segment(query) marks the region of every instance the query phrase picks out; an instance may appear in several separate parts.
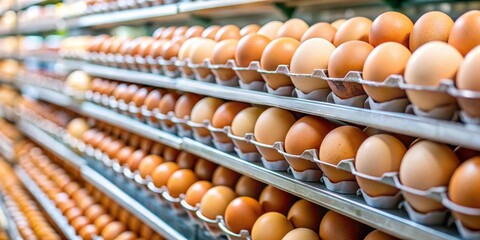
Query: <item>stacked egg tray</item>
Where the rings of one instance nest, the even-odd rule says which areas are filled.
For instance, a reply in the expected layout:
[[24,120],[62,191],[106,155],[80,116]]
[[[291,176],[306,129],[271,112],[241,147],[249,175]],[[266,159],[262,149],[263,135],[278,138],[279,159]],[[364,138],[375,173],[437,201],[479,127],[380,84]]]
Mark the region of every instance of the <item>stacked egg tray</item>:
[[[173,113],[165,114],[159,113],[156,109],[150,112],[144,107],[138,108],[132,103],[125,103],[121,100],[117,101],[114,97],[102,96],[98,93],[88,92],[84,95],[86,99],[147,124],[155,128],[159,128],[166,132],[183,137],[191,138],[203,144],[212,146],[221,151],[229,153],[236,152],[239,158],[246,161],[257,162],[261,161],[265,168],[275,171],[287,171],[292,174],[294,178],[304,181],[313,182],[321,181],[331,191],[343,194],[361,194],[368,205],[378,208],[389,209],[403,206],[407,212],[411,220],[426,225],[442,225],[449,217],[449,210],[458,213],[480,217],[480,209],[470,208],[458,205],[449,200],[445,186],[422,191],[402,185],[396,172],[385,173],[379,177],[371,176],[358,172],[355,168],[354,159],[345,159],[334,165],[318,158],[318,149],[307,150],[299,155],[293,155],[284,151],[284,142],[277,142],[273,145],[269,145],[258,142],[253,134],[247,134],[242,137],[233,135],[229,126],[221,129],[213,127],[210,122],[196,123],[187,118],[181,119],[176,118]],[[327,166],[348,172],[358,177],[385,184],[401,190],[394,196],[371,197],[361,190],[355,181],[350,181],[334,183],[324,176],[319,166]],[[402,192],[425,197],[442,203],[448,209],[424,214],[413,209],[406,201],[402,201]],[[480,238],[480,232],[474,232],[464,227],[459,220],[455,220],[452,216],[448,221],[450,225],[454,221],[461,235],[466,238]],[[296,171],[291,167],[291,163],[297,161],[308,161],[311,169],[302,172]],[[251,152],[245,153],[240,150],[245,145],[256,148],[259,152]],[[277,157],[276,161],[269,161],[261,156],[266,154],[273,154]],[[210,131],[210,136],[204,137],[197,134],[198,130],[206,130]],[[167,122],[173,122],[176,127],[169,127]],[[99,160],[103,161],[102,156],[98,155]]]
[[[62,57],[80,59],[92,63],[106,66],[150,73],[166,76],[174,79],[178,77],[232,87],[239,87],[243,89],[264,92],[275,95],[296,97],[302,99],[326,102],[342,105],[381,111],[396,112],[412,114],[422,117],[456,121],[459,119],[466,124],[478,125],[480,121],[476,116],[476,110],[466,109],[459,110],[456,103],[436,108],[427,112],[411,104],[407,97],[383,102],[377,102],[367,95],[361,95],[346,99],[340,98],[328,88],[319,88],[325,85],[325,81],[333,82],[337,84],[354,83],[365,86],[380,88],[400,89],[405,91],[426,92],[447,95],[457,99],[460,104],[475,103],[480,101],[480,93],[475,91],[457,89],[452,79],[445,79],[437,86],[423,86],[406,83],[402,75],[391,75],[381,83],[362,78],[362,73],[357,71],[350,72],[343,78],[333,78],[328,76],[328,71],[323,69],[314,70],[311,74],[300,74],[291,72],[288,65],[279,65],[275,71],[269,71],[262,69],[259,62],[251,62],[248,67],[238,67],[233,59],[222,65],[212,64],[207,58],[203,64],[192,64],[188,60],[184,61],[178,60],[174,57],[168,61],[160,57],[155,59],[150,56],[136,56],[94,52],[79,54],[72,54],[63,52]],[[300,85],[307,81],[315,86],[313,91],[305,93]],[[269,83],[278,85],[277,81],[286,84],[275,89],[271,87]],[[234,71],[234,78],[226,79],[225,76],[231,76]]]

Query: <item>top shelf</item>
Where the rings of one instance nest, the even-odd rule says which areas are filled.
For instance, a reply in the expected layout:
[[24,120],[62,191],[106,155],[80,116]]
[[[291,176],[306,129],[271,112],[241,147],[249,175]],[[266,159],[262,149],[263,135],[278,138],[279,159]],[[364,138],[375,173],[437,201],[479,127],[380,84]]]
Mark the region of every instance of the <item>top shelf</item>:
[[75,64],[90,75],[116,80],[159,87],[167,88],[235,101],[239,101],[254,104],[276,107],[303,113],[375,128],[386,131],[423,138],[459,146],[480,150],[480,126],[466,125],[460,123],[419,117],[413,115],[371,110],[339,105],[325,102],[314,101],[288,97],[278,96],[261,92],[247,90],[180,78],[174,79],[158,75],[108,67],[90,64]]

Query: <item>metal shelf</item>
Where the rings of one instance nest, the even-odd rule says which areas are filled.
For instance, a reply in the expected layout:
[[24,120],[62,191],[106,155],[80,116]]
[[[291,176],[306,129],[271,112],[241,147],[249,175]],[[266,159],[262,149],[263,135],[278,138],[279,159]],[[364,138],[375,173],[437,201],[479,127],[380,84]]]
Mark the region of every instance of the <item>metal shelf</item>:
[[80,157],[65,146],[34,125],[24,120],[19,120],[17,123],[17,128],[25,135],[42,147],[58,155],[63,157],[64,162],[68,164],[76,169],[80,169],[85,164],[85,160]]
[[[231,154],[225,153],[187,138],[182,138],[174,137],[178,145],[182,149],[221,165],[228,167],[238,172],[274,186],[298,196],[323,206],[341,213],[373,227],[378,228],[393,235],[404,238],[427,239],[458,239],[459,237],[454,229],[438,228],[434,228],[415,223],[409,220],[406,213],[396,210],[381,210],[368,206],[361,197],[354,195],[344,195],[335,193],[328,190],[321,183],[308,183],[294,179],[289,173],[274,172],[265,168],[259,163],[253,163],[244,161]],[[135,133],[154,139],[158,135],[159,130],[127,117],[115,112],[108,110],[90,103],[83,103],[76,109],[82,109],[82,112],[91,117],[109,122],[109,119],[116,119],[115,125],[127,129],[136,129]],[[89,175],[93,175],[93,178],[98,180],[100,176],[89,170],[86,170]],[[57,98],[47,97],[41,99],[59,99]],[[122,118],[128,118],[128,121],[120,120]],[[104,187],[110,190],[112,187]]]
[[[480,127],[458,123],[419,117],[412,115],[370,110],[351,107],[328,103],[274,95],[265,93],[224,86],[192,80],[191,79],[173,79],[175,85],[175,89],[182,91],[189,92],[236,101],[249,102],[247,103],[283,108],[289,110],[347,122],[355,124],[368,126],[390,132],[398,133],[432,140],[465,147],[480,150]],[[122,81],[137,82],[148,85],[153,82],[152,86],[157,86],[157,82],[165,82],[167,77],[148,73],[140,73],[144,76],[149,76],[147,81],[142,81],[138,72],[127,70],[119,70],[115,68],[86,64],[81,68],[88,73],[95,76],[99,75],[109,79],[115,79],[119,74]]]
[[0,221],[2,224],[1,228],[2,226],[7,233],[10,238],[10,239],[17,240],[22,240],[22,238],[19,233],[16,225],[12,218],[12,217],[4,202],[5,196],[2,196],[0,200],[0,215],[2,215],[2,220],[4,220],[5,221]]
[[55,206],[53,203],[38,186],[28,175],[25,171],[18,167],[16,167],[15,170],[16,174],[22,182],[25,187],[39,204],[62,233],[68,239],[78,239],[73,228],[69,225],[67,220]]
[[42,19],[37,21],[33,23],[31,22],[27,23],[19,22],[18,26],[18,30],[19,34],[29,34],[40,33],[56,31],[57,29],[57,24],[59,20],[60,19],[49,18],[51,19]]
[[125,193],[112,183],[94,170],[86,166],[82,166],[81,173],[84,179],[94,186],[96,188],[111,198],[128,211],[137,217],[144,223],[151,227],[155,231],[159,233],[166,238],[169,239],[186,240],[186,238],[168,225],[168,224],[159,218],[141,204],[131,197]]

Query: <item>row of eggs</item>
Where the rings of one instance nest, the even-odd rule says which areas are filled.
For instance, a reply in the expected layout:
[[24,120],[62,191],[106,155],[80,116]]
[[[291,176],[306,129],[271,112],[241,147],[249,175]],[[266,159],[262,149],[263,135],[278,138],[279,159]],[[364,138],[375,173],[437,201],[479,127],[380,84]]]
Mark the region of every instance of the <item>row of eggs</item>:
[[90,185],[85,186],[79,181],[75,180],[74,175],[65,170],[60,166],[56,164],[46,155],[32,144],[29,144],[22,147],[19,160],[19,164],[26,172],[46,194],[55,205],[75,231],[77,235],[84,239],[95,239],[96,236],[100,236],[104,239],[117,240],[152,239],[165,239],[157,234],[131,214]]
[[22,186],[12,169],[4,159],[0,159],[0,167],[2,170],[2,174],[0,177],[0,185],[2,189],[2,193],[6,209],[10,213],[11,219],[14,223],[20,235],[24,239],[49,239],[53,240],[62,239],[50,224],[37,205]]
[[[345,238],[356,239],[365,236],[367,228],[358,223],[339,214],[332,212],[327,213],[318,206],[305,200],[299,200],[295,197],[272,186],[267,186],[251,178],[239,174],[224,167],[220,167],[203,159],[199,159],[195,156],[186,152],[179,152],[174,162],[168,162],[164,159],[172,159],[173,148],[165,147],[161,153],[151,155],[137,154],[143,150],[137,150],[130,154],[127,160],[123,162],[125,154],[121,153],[125,148],[119,151],[113,159],[133,171],[138,171],[143,178],[151,178],[152,183],[158,188],[165,188],[170,196],[176,198],[183,198],[191,207],[200,206],[200,213],[209,219],[214,219],[218,216],[224,216],[228,229],[238,234],[241,230],[248,230],[252,235],[253,239],[318,239],[317,231],[323,239],[334,239],[342,229],[354,229]],[[95,148],[100,145],[91,145],[94,134],[100,132],[99,129],[90,129],[83,134],[82,138],[86,145],[90,145]],[[377,231],[372,235],[386,236],[385,234]],[[331,227],[332,221],[336,222],[335,226]],[[273,232],[266,229],[276,229]]]
[[[154,102],[145,91],[142,95],[147,96],[143,104],[138,98],[117,94],[113,96],[120,101],[135,99],[132,104],[139,107],[145,104],[147,109],[153,111],[157,103],[161,114],[171,114],[179,118],[188,118],[194,123],[210,122],[213,127],[218,128],[230,127],[233,135],[240,137],[253,133],[256,141],[269,145],[273,145],[277,142],[284,142],[285,152],[289,154],[299,155],[311,149],[317,150],[319,158],[328,164],[336,165],[343,160],[354,158],[356,170],[361,173],[377,177],[390,172],[399,172],[401,182],[406,186],[425,191],[431,188],[451,184],[450,193],[450,199],[461,205],[473,207],[469,202],[467,195],[476,190],[474,189],[457,191],[466,179],[462,177],[464,169],[474,165],[479,160],[473,159],[465,162],[451,181],[450,179],[460,163],[453,151],[446,145],[429,141],[423,141],[399,135],[377,134],[382,132],[371,129],[364,131],[354,126],[341,126],[319,117],[311,116],[306,116],[299,118],[292,113],[283,109],[254,106],[238,102],[228,102],[218,99],[190,94],[180,95],[174,92],[156,92]],[[289,162],[292,169],[299,172],[320,168],[325,176],[332,182],[353,181],[357,179],[359,185],[369,196],[396,195],[398,189],[358,177],[331,166],[313,163],[305,159]],[[406,198],[418,212],[429,212],[444,208],[440,203],[406,193]],[[275,152],[259,151],[265,160],[273,162],[281,160],[283,156]],[[247,152],[257,151],[256,146],[235,145],[241,150]],[[200,136],[206,136],[210,134],[206,129],[192,129]],[[421,174],[428,169],[439,164],[444,167],[428,171],[430,174]],[[478,224],[465,223],[471,228],[478,229]],[[476,151],[461,160],[477,156]],[[458,154],[463,154],[464,150],[458,149]],[[423,168],[419,167],[418,163],[422,163]],[[339,146],[344,151],[338,151]],[[93,92],[99,91],[94,87]],[[167,102],[169,107],[165,107]]]
[[[466,13],[455,22],[448,16],[440,12],[428,12],[414,24],[403,14],[395,12],[386,12],[373,21],[361,17],[357,17],[331,24],[319,23],[310,27],[300,19],[292,19],[284,23],[278,22],[270,22],[261,27],[257,25],[249,25],[242,29],[232,25],[222,27],[214,26],[204,29],[200,26],[159,28],[152,37],[141,37],[131,40],[101,35],[90,41],[89,51],[93,53],[159,57],[165,60],[176,59],[200,66],[207,59],[216,65],[223,65],[233,58],[238,67],[248,67],[253,61],[259,61],[261,69],[274,72],[279,65],[289,65],[291,72],[295,74],[310,74],[316,69],[328,69],[328,76],[332,78],[343,78],[351,71],[363,71],[363,78],[375,82],[382,82],[393,74],[404,74],[406,83],[418,86],[438,86],[443,79],[456,79],[458,89],[478,91],[474,74],[480,53],[480,49],[472,50],[478,43],[474,33],[478,27],[473,23],[480,18],[480,11],[471,11]],[[377,87],[350,82],[334,81],[322,81],[308,77],[291,77],[274,74],[257,74],[257,79],[250,77],[247,81],[266,81],[268,86],[273,89],[294,85],[297,89],[306,94],[319,89],[331,89],[338,98],[345,99],[367,94],[375,101],[380,103],[406,97],[405,91],[392,87]],[[427,112],[440,107],[455,104],[455,99],[445,94],[414,90],[406,92],[410,101],[421,110]],[[479,116],[473,104],[469,99],[460,101],[462,108],[474,117]],[[236,73],[231,70],[216,74],[224,80],[230,80]],[[203,78],[211,74],[211,70],[200,67],[197,74]],[[183,66],[187,76],[193,74],[189,66]],[[471,51],[465,60],[462,57]],[[432,33],[431,26],[437,26]]]

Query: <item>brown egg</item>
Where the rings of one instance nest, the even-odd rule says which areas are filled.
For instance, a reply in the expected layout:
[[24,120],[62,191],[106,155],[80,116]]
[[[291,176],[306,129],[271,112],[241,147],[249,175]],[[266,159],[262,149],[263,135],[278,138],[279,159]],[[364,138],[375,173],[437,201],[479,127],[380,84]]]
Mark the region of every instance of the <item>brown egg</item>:
[[297,40],[300,41],[300,40],[304,34],[309,28],[309,26],[306,22],[302,20],[297,18],[294,18],[287,21],[279,28],[277,33],[276,38],[285,37],[289,37]]
[[295,202],[297,199],[296,197],[288,193],[269,185],[265,187],[260,196],[259,200],[265,212],[278,212],[286,216],[290,208]]
[[151,47],[147,55],[150,56],[155,59],[162,56],[163,52],[163,46],[169,42],[168,40],[163,40],[163,39],[161,40],[157,40],[153,42]]
[[61,212],[65,214],[67,211],[75,207],[76,205],[74,201],[70,200],[68,201],[62,202],[57,205],[58,209],[60,209]]
[[388,42],[396,42],[401,44],[408,48],[409,46],[409,38],[413,27],[413,23],[408,17],[401,13],[392,11],[390,11],[381,14],[373,21],[369,37],[369,41],[371,45],[375,47],[383,43]]
[[204,27],[200,26],[192,26],[187,30],[185,34],[185,38],[189,39],[195,37],[200,37],[202,34],[204,30]]
[[246,103],[236,102],[226,102],[217,108],[213,116],[212,121],[212,126],[218,128],[222,128],[231,125],[234,118],[240,111],[250,106],[250,105]]
[[124,147],[118,151],[117,156],[116,154],[116,159],[117,159],[119,164],[122,165],[126,164],[128,159],[130,156],[135,150],[133,147],[129,146],[126,146]]
[[213,40],[214,38],[215,40],[216,35],[221,28],[221,27],[217,25],[213,25],[205,29],[201,35],[202,38],[208,38]]
[[[453,47],[449,44],[436,41],[438,42],[430,42],[423,45],[414,52],[409,60],[405,69],[405,81],[410,84],[425,86],[439,86],[441,79],[454,79],[457,71],[458,70],[463,59],[462,55]],[[410,101],[417,107],[425,111],[429,111],[435,108],[455,103],[455,99],[448,94],[435,92],[406,90],[407,94]]]
[[[305,116],[294,123],[287,133],[285,140],[285,152],[296,155],[301,155],[305,151],[311,149],[318,149],[322,143],[323,140],[328,133],[336,127],[333,124],[327,120],[316,116]],[[294,159],[290,159],[289,162],[292,168],[297,171],[304,171],[310,169],[318,169],[318,166],[314,163],[308,160]]]
[[292,230],[281,239],[284,240],[294,240],[298,239],[309,240],[319,240],[319,237],[317,233],[316,232],[306,228],[297,228]]
[[194,37],[192,38],[187,40],[182,44],[178,54],[178,59],[181,60],[186,60],[190,58],[190,53],[193,46],[198,43],[206,39],[198,37]]
[[71,208],[64,213],[65,218],[66,217],[69,222],[71,222],[76,218],[82,215],[82,210],[80,208],[74,207],[72,208]]
[[228,60],[233,59],[235,59],[235,54],[237,47],[238,43],[238,39],[228,39],[220,41],[216,44],[214,50],[212,59],[212,63],[215,64],[226,64]]
[[153,145],[154,144],[152,140],[146,138],[142,138],[140,141],[140,146],[139,144],[140,149],[146,153],[148,153]]
[[89,219],[83,216],[79,216],[71,221],[71,226],[77,231],[75,232],[79,232],[81,229],[89,224]]
[[100,205],[99,204],[95,204],[90,206],[85,210],[85,215],[89,220],[90,222],[94,222],[97,218],[106,213],[105,209]]
[[201,158],[199,159],[198,159],[194,169],[195,173],[199,179],[204,180],[211,180],[214,172],[217,167],[217,164],[214,163]]
[[177,57],[180,49],[181,45],[183,42],[168,42],[162,46],[162,52],[161,57],[162,55],[163,59],[168,60],[172,59],[173,57]]
[[135,134],[131,134],[128,138],[129,145],[135,148],[138,148],[140,144],[142,137],[139,137],[141,136]]
[[241,37],[243,37],[249,34],[257,33],[260,28],[261,27],[257,24],[250,24],[246,26],[241,29],[240,32]]
[[80,189],[80,185],[78,183],[74,182],[71,182],[69,183],[63,187],[63,189],[68,195],[72,195],[73,193],[79,189]]
[[136,107],[141,107],[144,103],[145,99],[149,92],[148,93],[149,89],[147,88],[140,88],[133,96],[131,102],[133,102]]
[[178,28],[174,26],[170,26],[163,30],[160,36],[161,39],[170,39],[174,36],[175,30]]
[[156,89],[154,90],[153,90],[145,97],[144,104],[149,111],[150,109],[150,111],[157,107],[160,101],[160,100],[165,92],[166,91]]
[[202,198],[208,190],[212,188],[214,185],[208,181],[197,181],[189,187],[185,194],[185,200],[189,205],[194,207],[198,204],[199,204]]
[[292,206],[289,211],[287,216],[288,220],[292,223],[295,228],[306,228],[311,230],[315,232],[319,232],[319,226],[322,219],[326,212],[326,211],[319,206],[304,199],[300,199],[294,204]]
[[360,223],[352,219],[338,213],[332,211],[328,211],[323,218],[320,225],[320,230],[319,234],[321,239],[336,239],[349,240],[362,239],[366,234],[366,228]]
[[275,39],[280,28],[282,27],[283,23],[279,21],[271,21],[262,26],[257,32],[257,33],[266,37],[271,40]]
[[322,38],[332,43],[336,34],[337,30],[337,29],[330,24],[326,22],[320,22],[311,26],[303,35],[301,39],[301,43],[309,39],[314,38]]
[[[468,53],[457,74],[456,79],[457,87],[462,90],[479,91],[480,89],[480,84],[476,81],[477,71],[479,66],[480,52],[480,48],[476,47]],[[480,101],[476,99],[462,98],[458,98],[459,104],[462,110],[470,116],[476,118],[480,117],[479,105]]]
[[146,153],[142,150],[139,149],[132,153],[128,159],[127,158],[126,166],[132,171],[134,171],[138,169],[138,166],[142,160],[146,155]]
[[[378,134],[368,138],[362,143],[357,152],[355,160],[355,169],[359,172],[370,176],[381,177],[384,173],[393,172],[399,172],[401,161],[407,150],[404,144],[398,139],[393,136],[385,134]],[[366,179],[357,176],[356,178],[359,185],[367,195],[375,197],[380,196],[395,195],[399,190],[393,187],[380,183]]]
[[[289,65],[296,50],[299,46],[300,42],[295,39],[287,37],[280,37],[270,42],[266,47],[262,55],[260,62],[261,68],[265,70],[271,71],[275,71],[279,65]],[[276,74],[266,74],[262,76],[264,79],[271,88],[276,89],[282,86],[292,85],[291,79],[287,76]]]
[[176,160],[177,163],[181,169],[189,169],[193,170],[195,167],[198,157],[190,153],[183,151],[181,151]]
[[231,188],[223,186],[217,186],[208,190],[201,199],[200,208],[202,215],[210,219],[216,219],[217,216],[223,216],[228,205],[231,201],[237,197],[235,193]]
[[119,235],[115,238],[113,239],[116,240],[136,240],[137,238],[136,234],[132,232],[128,231],[127,231],[125,232],[124,232]]
[[166,162],[161,164],[154,169],[152,173],[152,180],[155,186],[158,188],[162,187],[167,185],[167,182],[170,176],[175,172],[180,169],[178,165],[176,163],[170,162]]
[[190,28],[186,26],[179,26],[181,27],[177,27],[175,30],[173,35],[176,36],[181,36],[185,35],[187,31]]
[[238,26],[232,25],[226,25],[221,28],[218,31],[215,35],[215,36],[214,40],[218,42],[228,39],[237,39],[237,40],[241,38],[240,32],[240,28]]
[[126,225],[126,223],[127,225],[131,216],[131,214],[126,210],[122,208],[119,211],[117,219],[121,222]]
[[141,42],[138,51],[138,55],[144,57],[148,56],[153,46],[153,44],[156,40],[153,38],[146,38],[145,40]]
[[163,159],[167,162],[173,162],[177,159],[180,152],[179,150],[168,146],[165,146],[163,152],[163,156],[162,154]]
[[158,28],[153,32],[152,37],[156,39],[159,39],[161,37],[162,33],[165,29],[165,27],[160,27]]
[[107,224],[101,232],[101,236],[102,236],[104,240],[113,240],[119,235],[123,232],[126,231],[126,228],[124,224],[120,222],[116,221],[108,224]]
[[189,56],[190,58],[191,63],[196,64],[203,64],[206,59],[210,59],[210,61],[213,57],[214,49],[217,43],[216,41],[209,39],[205,39],[203,40],[193,44],[190,50]]
[[409,42],[409,47],[412,52],[422,45],[428,42],[434,41],[438,41],[447,42],[448,40],[451,29],[454,23],[452,19],[446,14],[442,12],[436,11],[430,11],[421,16],[415,23],[411,32]]
[[374,230],[367,235],[364,240],[396,240],[398,239],[394,237],[383,232],[379,230]]
[[105,40],[109,38],[109,36],[105,34],[100,34],[102,35],[95,36],[90,43],[89,46],[88,50],[91,52],[99,52],[101,47],[101,44],[105,42]]
[[[365,42],[354,40],[356,41],[350,41],[338,46],[332,54],[329,61],[328,68],[328,76],[334,78],[343,78],[351,71],[362,71],[365,61],[374,48],[369,44]],[[339,98],[346,99],[365,94],[362,85],[357,83],[342,82],[336,81],[328,81],[328,84],[332,90]]]
[[164,95],[163,96],[160,100],[158,106],[159,111],[164,114],[166,114],[174,110],[177,99],[181,96],[175,92],[171,92]]
[[94,225],[95,225],[99,232],[101,232],[105,227],[106,226],[114,220],[110,215],[106,214],[105,214],[96,218],[95,222],[94,220]]
[[107,155],[111,158],[114,158],[118,151],[123,148],[125,147],[125,143],[121,140],[116,140],[112,141],[104,152],[108,154]]
[[[454,171],[459,164],[459,160],[450,148],[446,145],[424,140],[421,140],[408,149],[402,161],[399,173],[400,181],[405,186],[420,190],[427,190],[433,187],[446,186],[448,183]],[[413,208],[424,213],[443,209],[442,204],[436,201],[405,192],[403,192],[404,197]]]
[[258,107],[249,107],[244,109],[237,114],[235,116],[231,124],[232,130],[233,135],[244,137],[246,133],[252,133],[254,132],[254,128],[258,118],[265,109],[266,108]]
[[262,206],[258,201],[253,198],[249,197],[238,197],[229,203],[225,211],[225,221],[228,228],[235,233],[240,233],[241,230],[248,230],[250,233],[256,220],[263,214]]
[[340,19],[336,20],[330,24],[334,27],[334,28],[338,30],[341,26],[342,25],[348,20],[345,19]]
[[150,239],[154,233],[152,229],[148,228],[150,227],[146,225],[142,225],[140,231],[140,236],[145,239]]
[[[191,121],[192,121],[196,123],[204,123],[204,121],[212,121],[212,119],[216,110],[224,103],[224,101],[220,99],[209,97],[205,97],[196,103],[191,112]],[[205,129],[195,129],[195,131],[197,131],[200,136],[205,136],[209,135],[209,131]]]
[[[255,223],[252,229],[252,239],[259,240],[282,240],[285,235],[289,232],[293,230],[293,226],[292,225],[285,216],[277,212],[270,212],[266,211],[268,212],[259,217]],[[274,229],[274,231],[271,230]]]
[[238,173],[222,166],[218,166],[213,173],[212,182],[215,186],[226,186],[233,189],[235,186],[238,180],[241,176],[242,175]]
[[127,84],[123,83],[119,84],[118,84],[113,93],[112,93],[115,98],[116,99],[118,100],[123,98],[126,92],[126,90],[128,86]]
[[235,188],[235,192],[240,196],[244,196],[251,197],[255,199],[259,199],[261,193],[266,185],[263,183],[244,175],[240,177],[236,184]]
[[372,25],[372,21],[370,19],[363,17],[354,17],[349,19],[340,26],[337,31],[333,42],[336,47],[340,46],[340,45],[349,41],[356,40],[367,42],[369,41],[369,36]]
[[87,225],[82,228],[79,233],[80,237],[85,240],[93,240],[94,236],[98,234],[99,233],[95,225],[89,224],[91,225]]
[[104,94],[105,94],[109,96],[113,95],[114,92],[119,84],[117,83],[119,82],[113,81],[109,83],[107,87],[103,93]]
[[448,39],[448,43],[454,47],[462,54],[465,56],[469,51],[480,44],[480,34],[477,30],[480,26],[480,11],[476,10],[472,10],[465,13],[456,20],[452,28]]
[[144,225],[139,219],[133,216],[131,216],[128,222],[128,226],[129,230],[130,230],[137,233],[140,231],[142,225]]
[[[474,157],[461,164],[455,171],[451,179],[449,184],[448,193],[450,200],[457,204],[461,206],[473,208],[479,208],[479,196],[478,189],[476,185],[479,181],[480,171],[480,157]],[[475,230],[480,230],[480,216],[468,215],[457,212],[453,212],[454,216],[460,220],[464,226],[470,229]]]
[[[353,158],[355,157],[360,146],[368,136],[359,128],[351,126],[344,126],[333,129],[325,136],[319,150],[319,157],[321,160],[331,164],[337,165],[340,161]],[[335,184],[342,181],[354,181],[355,177],[351,173],[323,164],[319,164],[326,177]]]
[[139,172],[143,179],[144,178],[145,178],[151,174],[154,169],[158,166],[163,163],[163,158],[160,156],[153,154],[152,154],[144,157],[139,164],[138,169]]
[[192,110],[196,103],[202,99],[202,96],[196,94],[188,93],[184,93],[176,102],[174,110],[175,116],[175,117],[180,118],[185,118],[186,116],[190,116]]
[[236,64],[241,67],[247,67],[253,61],[260,61],[264,50],[271,40],[267,37],[259,34],[251,34],[240,39],[238,43],[237,48],[235,55]]
[[192,170],[188,169],[181,169],[176,171],[169,177],[167,182],[167,186],[169,193],[172,197],[177,198],[182,194],[186,193],[186,192],[190,186],[198,180],[197,176],[195,174]]
[[[390,75],[394,74],[403,75],[406,66],[411,54],[409,50],[401,44],[393,42],[388,42],[379,45],[370,53],[365,62],[363,69],[363,78],[370,81],[381,82],[387,79]],[[404,91],[398,88],[376,87],[365,85],[363,85],[364,90],[371,98],[377,102],[384,102],[399,98],[402,98],[406,96]]]

